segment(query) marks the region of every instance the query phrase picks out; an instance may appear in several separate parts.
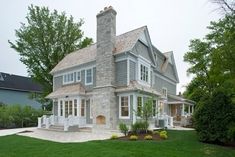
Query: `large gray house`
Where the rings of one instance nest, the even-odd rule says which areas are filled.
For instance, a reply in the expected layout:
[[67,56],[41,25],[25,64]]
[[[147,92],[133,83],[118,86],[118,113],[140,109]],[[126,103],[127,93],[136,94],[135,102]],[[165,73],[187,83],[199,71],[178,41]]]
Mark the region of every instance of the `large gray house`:
[[176,86],[179,81],[176,67],[173,52],[162,53],[152,44],[148,30],[146,26],[136,29],[120,35],[116,36],[116,11],[111,7],[107,7],[97,14],[97,43],[69,54],[57,64],[50,73],[53,75],[53,92],[46,97],[53,100],[53,114],[49,117],[44,116],[39,119],[39,128],[44,126],[49,129],[52,125],[62,126],[66,132],[70,127],[75,126],[81,127],[90,126],[94,129],[117,129],[120,122],[123,122],[129,125],[140,119],[136,113],[149,98],[153,98],[153,115],[151,127],[155,127],[158,123],[157,119],[161,119],[165,121],[165,126],[172,126],[175,124],[182,124],[182,121],[193,112],[193,102],[182,98],[176,95]]

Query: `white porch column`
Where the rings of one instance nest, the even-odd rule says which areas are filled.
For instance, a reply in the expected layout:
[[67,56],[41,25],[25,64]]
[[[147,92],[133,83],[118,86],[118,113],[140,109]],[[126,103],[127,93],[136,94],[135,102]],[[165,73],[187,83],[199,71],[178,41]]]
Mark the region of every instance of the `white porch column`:
[[60,111],[61,103],[60,105],[60,100],[58,100],[58,117],[61,116]]
[[181,117],[182,116],[184,116],[184,111],[185,107],[183,102],[182,107]]
[[133,110],[134,110],[132,114],[133,114],[133,125],[136,121],[136,117],[137,105],[137,97],[135,93],[133,96]]
[[72,99],[72,116],[74,116],[74,99]]
[[192,105],[188,105],[188,114],[191,114],[191,108],[190,110],[191,106]]
[[38,117],[38,128],[41,128],[42,120],[42,118],[40,117]]

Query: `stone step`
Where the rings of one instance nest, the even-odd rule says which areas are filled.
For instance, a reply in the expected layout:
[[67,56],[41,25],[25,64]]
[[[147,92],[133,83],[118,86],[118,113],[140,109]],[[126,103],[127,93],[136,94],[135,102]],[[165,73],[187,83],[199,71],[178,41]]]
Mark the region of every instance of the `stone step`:
[[79,128],[79,132],[92,132],[92,128],[90,127],[81,127],[83,128]]

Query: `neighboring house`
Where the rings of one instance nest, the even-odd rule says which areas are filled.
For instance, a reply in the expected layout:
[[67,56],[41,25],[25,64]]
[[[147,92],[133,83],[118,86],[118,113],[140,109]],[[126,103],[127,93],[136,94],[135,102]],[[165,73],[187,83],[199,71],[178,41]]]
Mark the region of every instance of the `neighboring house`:
[[66,132],[70,126],[76,126],[83,127],[89,124],[94,129],[98,128],[105,129],[117,129],[120,121],[130,125],[140,118],[136,116],[136,112],[150,97],[154,98],[153,109],[154,111],[151,126],[159,125],[156,119],[163,119],[165,122],[165,126],[173,126],[173,119],[177,123],[181,123],[186,113],[184,112],[187,106],[188,115],[193,112],[193,102],[176,96],[176,85],[179,81],[174,58],[173,52],[162,53],[152,44],[148,30],[146,26],[136,29],[118,36],[116,36],[116,12],[111,6],[100,12],[97,16],[97,43],[69,54],[63,60],[58,63],[50,73],[53,75],[53,92],[46,97],[53,100],[53,116],[47,117],[39,118],[39,128],[45,125],[47,129],[52,125],[61,125]]
[[22,105],[29,105],[35,108],[42,108],[42,105],[33,99],[29,98],[31,97],[41,93],[42,91],[41,86],[40,86],[32,81],[32,79],[27,77],[9,74],[1,72],[0,73],[0,103],[2,103],[8,105],[13,105],[17,104]]

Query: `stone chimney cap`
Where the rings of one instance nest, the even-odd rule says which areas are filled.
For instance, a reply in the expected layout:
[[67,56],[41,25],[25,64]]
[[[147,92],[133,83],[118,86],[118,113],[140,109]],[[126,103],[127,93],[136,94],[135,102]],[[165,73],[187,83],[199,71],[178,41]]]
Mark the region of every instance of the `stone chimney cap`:
[[110,7],[104,7],[104,9],[100,11],[97,15],[97,16],[109,11],[112,11],[110,10],[114,11],[115,16],[116,15],[116,11],[114,10],[112,6],[108,6]]

